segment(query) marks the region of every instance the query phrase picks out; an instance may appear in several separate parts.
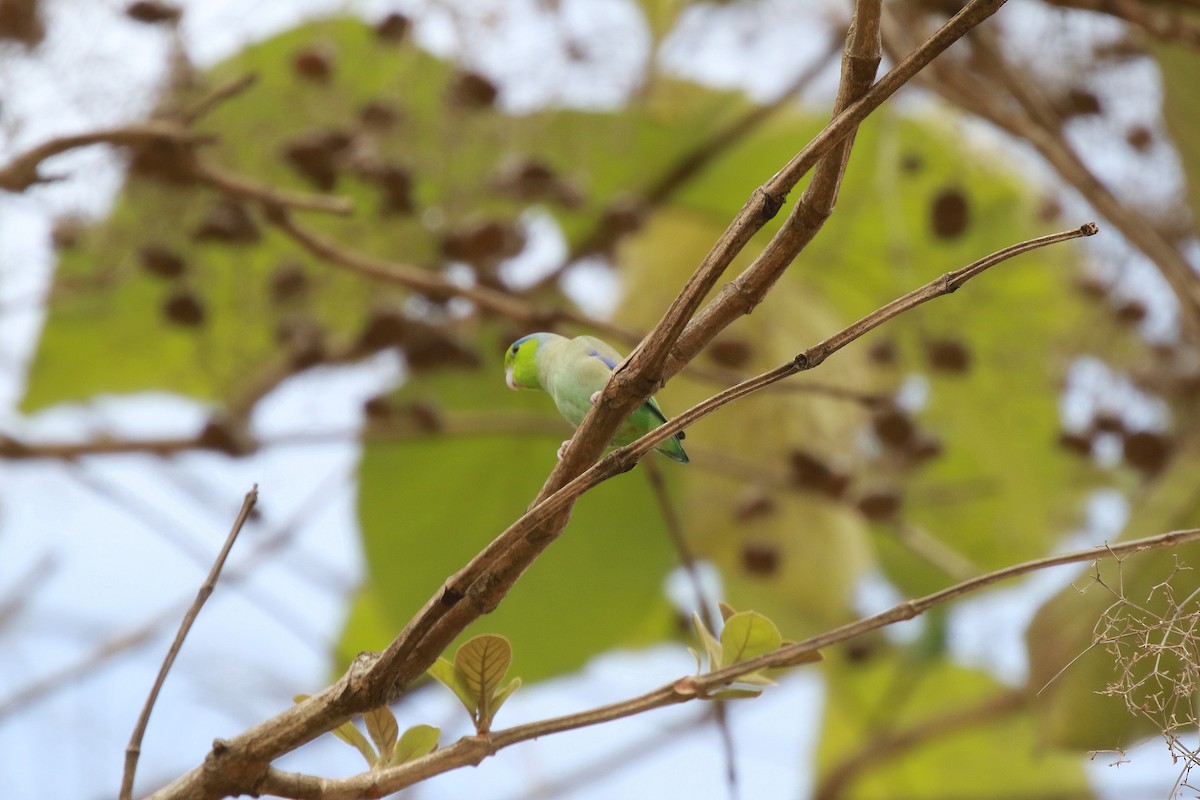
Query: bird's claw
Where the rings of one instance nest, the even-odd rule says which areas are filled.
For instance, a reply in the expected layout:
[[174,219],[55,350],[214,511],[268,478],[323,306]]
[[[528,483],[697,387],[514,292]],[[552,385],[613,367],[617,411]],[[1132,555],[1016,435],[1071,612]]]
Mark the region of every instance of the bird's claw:
[[567,447],[570,443],[570,439],[562,442],[556,453],[556,460],[562,461],[565,452]]
[[589,402],[594,406],[598,404],[601,395],[601,391],[596,391],[589,396]]

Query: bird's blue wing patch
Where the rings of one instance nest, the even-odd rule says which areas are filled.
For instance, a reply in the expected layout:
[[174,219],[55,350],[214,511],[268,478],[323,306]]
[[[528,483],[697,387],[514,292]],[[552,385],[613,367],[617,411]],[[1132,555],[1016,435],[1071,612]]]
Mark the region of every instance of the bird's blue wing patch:
[[613,359],[605,357],[594,349],[589,351],[589,355],[598,359],[603,363],[611,370],[615,370],[617,364]]

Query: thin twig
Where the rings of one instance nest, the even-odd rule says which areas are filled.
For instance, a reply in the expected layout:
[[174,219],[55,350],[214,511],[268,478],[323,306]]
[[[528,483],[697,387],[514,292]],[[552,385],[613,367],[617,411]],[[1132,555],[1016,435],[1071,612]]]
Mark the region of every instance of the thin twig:
[[[187,612],[193,599],[186,598],[167,607],[163,612],[133,628],[112,636],[75,662],[55,671],[43,675],[0,701],[0,720],[66,687],[73,685],[82,677],[93,673],[119,656],[153,641],[165,627]],[[338,472],[323,480],[289,518],[255,543],[250,553],[238,564],[223,571],[223,585],[227,588],[238,585],[254,574],[259,563],[277,553],[290,543],[306,521],[312,519],[317,507],[335,487],[347,484],[353,477],[348,473]],[[311,646],[316,646],[309,636],[300,640]]]
[[443,636],[494,608],[536,556],[557,536],[561,526],[548,531],[544,526],[567,511],[579,495],[606,480],[627,471],[659,443],[729,403],[797,373],[817,367],[838,350],[887,321],[927,301],[954,292],[967,281],[1003,261],[1035,249],[1097,233],[1094,222],[1081,227],[1015,244],[938,278],[884,306],[776,368],[712,396],[629,445],[617,449],[553,493],[539,498],[524,514],[449,580],[384,652],[380,660],[388,666],[409,653],[408,649],[424,639],[435,629]]
[[[670,538],[681,563],[691,583],[700,619],[710,632],[717,632],[712,610],[715,605],[707,595],[700,577],[695,556],[687,540],[675,506],[669,495],[665,480],[658,465],[650,459],[642,463],[649,482],[657,502]],[[734,742],[729,725],[726,704],[718,701],[714,706],[713,718],[719,730],[726,759],[726,780],[736,796],[737,775]]]
[[[936,64],[918,80],[951,102],[991,123],[1033,146],[1068,184],[1072,186],[1133,245],[1155,264],[1177,297],[1183,326],[1194,340],[1200,340],[1200,281],[1185,257],[1145,215],[1121,201],[1097,178],[1063,134],[1062,120],[1046,97],[1039,91],[1039,83],[1018,66],[1008,62],[990,36],[975,36],[978,62],[984,64],[990,80],[986,81],[959,65],[948,69]],[[902,18],[901,23],[888,29],[890,41],[903,37],[913,25],[911,18]],[[896,6],[895,13],[903,13],[904,6]],[[1003,101],[1005,91],[1013,102]]]
[[[699,699],[738,680],[742,676],[759,670],[795,666],[820,650],[901,621],[912,619],[928,610],[998,582],[1056,566],[1120,557],[1152,549],[1181,546],[1200,539],[1200,528],[1172,532],[1118,544],[1098,546],[1016,564],[959,583],[920,598],[904,602],[888,610],[712,673],[685,677],[640,696],[598,708],[497,731],[484,736],[468,736],[425,757],[400,766],[339,779],[326,779],[269,768],[255,791],[301,800],[358,800],[386,795],[450,770],[475,765],[504,748],[525,741],[617,720],[663,707]],[[895,748],[911,747],[931,734],[921,726],[896,735]],[[947,717],[927,724],[947,726],[966,724],[969,720]],[[988,701],[1006,710],[1014,700],[1004,695]],[[173,796],[168,786],[161,796]]]
[[126,749],[124,772],[119,796],[121,800],[131,800],[136,769],[141,750],[141,744],[152,710],[169,671],[175,660],[191,627],[204,604],[213,591],[225,562],[244,524],[257,501],[258,490],[256,484],[245,496],[241,509],[208,575],[198,592],[195,600],[184,617],[175,638],[164,659],[154,683],[140,714]]
[[1028,704],[1027,694],[1022,688],[1001,692],[975,705],[964,708],[953,708],[949,711],[922,721],[904,730],[887,732],[867,739],[860,748],[850,754],[828,771],[813,793],[814,800],[836,800],[844,796],[847,790],[860,775],[941,737],[993,722],[998,718],[1018,712]]
[[99,144],[127,147],[135,147],[165,141],[185,145],[194,145],[206,140],[176,122],[167,120],[157,120],[121,127],[59,137],[46,141],[15,157],[0,169],[0,191],[21,192],[33,185],[60,180],[61,176],[45,176],[40,171],[42,162],[52,157],[71,150]]
[[44,554],[9,591],[8,597],[0,600],[0,632],[4,629],[18,614],[58,566],[56,559]]
[[[754,107],[729,125],[715,132],[686,153],[640,194],[639,213],[646,214],[661,206],[718,157],[770,119],[807,88],[824,69],[841,46],[839,38],[831,36],[828,48],[800,73],[792,83],[774,100],[764,105]],[[522,293],[530,295],[557,280],[570,266],[586,256],[603,251],[614,246],[614,235],[602,218],[585,234],[556,267]]]
[[1047,0],[1050,4],[1063,7],[1108,14],[1143,29],[1147,33],[1161,40],[1200,49],[1200,24],[1187,14],[1156,3],[1137,2],[1133,0]]
[[[592,408],[535,500],[536,516],[527,513],[431,597],[381,655],[359,658],[336,685],[228,740],[216,741],[203,766],[193,769],[163,791],[162,796],[210,799],[259,787],[269,773],[271,761],[348,719],[352,714],[377,706],[402,693],[467,625],[496,606],[523,572],[562,531],[575,496],[561,490],[599,457],[620,423],[659,387],[670,350],[721,274],[754,233],[777,213],[788,192],[814,164],[932,59],[997,10],[1005,0],[971,0],[947,24],[842,112],[772,179],[755,191],[646,339],[615,372],[598,405]],[[636,460],[605,460],[614,473],[630,468]],[[674,368],[676,373],[695,353],[689,353]],[[555,496],[563,497],[561,504],[550,506]],[[740,396],[755,388],[739,388]],[[765,387],[779,379],[762,381]]]
[[178,113],[175,118],[185,125],[191,125],[208,114],[218,106],[246,91],[257,83],[258,77],[257,73],[248,73],[220,85],[186,109]]
[[[473,601],[479,609],[486,609],[499,600],[492,594],[501,582],[494,571],[513,567],[503,563],[506,550],[516,541],[524,539],[537,524],[564,509],[583,492],[616,475],[629,470],[658,444],[731,402],[800,372],[815,368],[840,349],[891,319],[928,301],[954,292],[969,280],[990,268],[1023,253],[1096,233],[1099,229],[1093,222],[1078,228],[1029,240],[1007,247],[969,265],[941,276],[878,309],[781,365],[715,395],[689,409],[629,445],[618,448],[553,494],[535,504],[466,567],[447,582],[444,592],[453,596],[465,596],[474,591]],[[472,589],[475,583],[486,571],[494,574],[481,583],[481,589]]]
[[300,210],[311,210],[345,216],[354,212],[353,202],[347,198],[332,195],[307,193],[281,189],[262,184],[224,170],[213,165],[196,162],[191,170],[198,180],[235,199],[257,201],[270,206],[280,206]]
[[[724,328],[716,320],[699,329],[691,319],[726,268],[749,241],[780,209],[788,193],[807,172],[870,114],[944,50],[999,9],[1005,0],[971,0],[934,34],[854,102],[843,110],[772,178],[756,189],[678,294],[656,326],[614,374],[603,394],[603,401],[589,411],[537,499],[542,500],[594,462],[623,420]],[[550,527],[560,529],[566,520],[557,520]],[[686,327],[689,332],[687,344],[681,341]],[[530,561],[538,552],[529,553]]]

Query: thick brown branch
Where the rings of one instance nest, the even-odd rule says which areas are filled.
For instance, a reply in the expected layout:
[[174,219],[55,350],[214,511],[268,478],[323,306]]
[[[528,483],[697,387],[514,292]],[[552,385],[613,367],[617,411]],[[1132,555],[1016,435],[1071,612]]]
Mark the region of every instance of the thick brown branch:
[[[691,408],[634,442],[618,449],[564,486],[561,490],[535,505],[484,551],[499,560],[506,543],[501,541],[511,534],[519,538],[539,519],[568,507],[575,497],[604,481],[629,469],[663,441],[726,405],[797,373],[815,368],[840,349],[891,319],[928,301],[954,292],[969,280],[988,269],[1016,256],[1043,247],[1094,234],[1099,230],[1093,222],[1079,228],[1045,236],[1012,245],[962,268],[945,274],[882,307],[801,353],[791,360],[715,395]],[[446,585],[458,591],[457,581],[466,576],[477,576],[469,566]],[[485,563],[480,555],[473,563],[482,569]]]
[[[180,779],[163,796],[213,798],[232,792],[255,790],[268,774],[270,761],[347,719],[351,714],[372,708],[404,691],[467,625],[492,608],[565,526],[569,509],[578,493],[560,491],[570,479],[596,460],[622,420],[660,385],[668,354],[703,299],[735,255],[778,210],[788,192],[815,163],[926,64],[1003,4],[1003,0],[972,0],[938,32],[837,117],[776,176],[755,191],[651,333],[615,373],[598,405],[589,413],[535,501],[536,514],[526,514],[432,597],[384,652],[371,662],[359,665],[328,690],[214,748],[203,766]],[[607,459],[605,469],[624,471],[636,463],[633,450],[622,448]],[[674,368],[677,373],[693,352]],[[874,5],[864,0],[860,10]]]
[[[691,318],[721,275],[754,234],[776,214],[794,185],[822,158],[870,114],[944,50],[1000,8],[1005,0],[971,0],[933,35],[835,118],[774,176],[753,193],[690,278],[657,325],[616,372],[605,391],[603,401],[587,415],[539,497],[544,497],[595,460],[622,420],[657,390],[664,380],[679,371],[722,327],[713,321],[702,328]],[[783,238],[770,244],[766,250],[799,251],[797,228],[807,226],[785,225]],[[851,34],[865,40],[878,24],[877,20],[871,24],[857,23]],[[873,4],[864,3],[858,10],[873,9]],[[688,328],[686,345],[679,340]]]

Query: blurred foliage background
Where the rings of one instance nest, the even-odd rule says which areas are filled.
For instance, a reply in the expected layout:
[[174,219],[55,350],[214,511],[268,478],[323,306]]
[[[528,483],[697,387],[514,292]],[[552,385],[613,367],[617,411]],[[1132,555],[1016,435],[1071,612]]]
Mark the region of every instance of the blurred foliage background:
[[[246,423],[257,402],[288,376],[394,349],[404,358],[404,380],[365,405],[356,505],[368,572],[355,593],[331,668],[338,673],[358,650],[382,648],[444,580],[523,511],[543,481],[568,430],[544,395],[508,392],[499,373],[504,346],[541,327],[602,336],[626,352],[656,320],[747,197],[822,127],[837,57],[824,53],[770,105],[665,70],[661,56],[689,29],[721,29],[735,10],[763,29],[777,20],[769,4],[641,3],[650,55],[644,73],[620,103],[601,109],[511,107],[501,82],[470,56],[488,26],[463,30],[462,58],[446,60],[417,45],[411,30],[420,13],[322,18],[269,37],[208,70],[194,68],[181,53],[152,116],[173,121],[248,74],[255,82],[200,113],[191,128],[207,142],[195,151],[154,142],[130,149],[120,196],[103,220],[62,219],[55,230],[58,264],[21,411],[107,395],[161,390],[206,400],[213,412],[203,429],[172,441],[130,445],[163,456],[198,447],[240,457],[265,447]],[[1047,157],[1048,147],[1074,154],[1118,200],[1121,220],[1100,219],[1102,234],[1085,245],[1037,251],[872,333],[812,373],[739,402],[687,431],[691,466],[662,465],[690,547],[718,570],[725,600],[767,614],[794,640],[860,616],[864,583],[910,597],[1086,539],[1088,498],[1116,491],[1127,506],[1126,538],[1197,525],[1199,343],[1186,323],[1195,271],[1165,289],[1161,254],[1121,241],[1121,225],[1151,225],[1158,242],[1195,267],[1199,107],[1188,77],[1200,70],[1200,16],[1188,2],[1053,5],[1015,4],[944,57],[954,78],[934,70],[860,129],[836,212],[760,308],[731,327],[658,396],[668,413],[681,411],[736,379],[772,367],[913,287],[1008,244],[1090,220],[1095,187]],[[931,614],[916,640],[872,636],[825,654],[825,689],[818,797],[1090,797],[1079,752],[1121,748],[1189,721],[1152,714],[1162,683],[1104,693],[1124,674],[1147,675],[1094,637],[1105,610],[1122,598],[1141,610],[1149,639],[1196,613],[1193,547],[1107,564],[1086,593],[1069,586],[1043,603],[1028,632],[1029,670],[1018,685],[951,657],[946,611]],[[689,639],[685,615],[661,591],[678,558],[641,468],[584,496],[565,532],[496,611],[466,633],[503,632],[525,683],[563,674],[614,648]],[[284,220],[226,182],[198,179],[196,163],[274,190],[335,195],[354,203],[350,215],[292,209]],[[885,49],[938,24],[952,7],[907,0],[886,11]],[[1162,77],[1161,118],[1122,96],[1121,80],[1141,69]],[[1016,120],[1006,128],[955,101],[955,80],[967,81]],[[574,38],[564,24],[560,46],[577,60],[604,59],[620,42]],[[181,20],[165,3],[135,2],[127,13],[172,35]],[[837,38],[851,9],[837,5],[802,12]],[[778,72],[752,43],[724,57]],[[772,222],[730,269],[743,268],[778,226]],[[6,440],[0,457],[25,457],[39,442]],[[1196,665],[1185,657],[1158,669],[1174,677]],[[559,250],[549,259],[532,255],[549,239]]]

